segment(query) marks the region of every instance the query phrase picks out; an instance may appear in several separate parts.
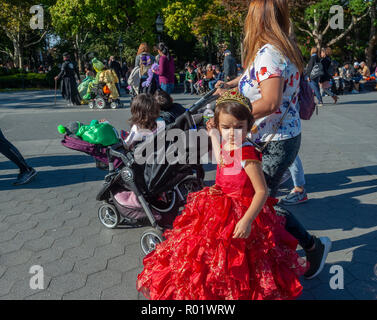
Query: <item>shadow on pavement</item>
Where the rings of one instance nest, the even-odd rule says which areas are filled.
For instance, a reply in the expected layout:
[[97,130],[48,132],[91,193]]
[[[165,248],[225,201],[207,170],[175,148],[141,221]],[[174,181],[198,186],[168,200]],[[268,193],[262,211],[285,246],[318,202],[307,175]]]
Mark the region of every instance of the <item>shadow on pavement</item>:
[[[59,167],[77,165],[91,163],[95,163],[92,157],[85,155],[62,155],[60,156],[44,156],[27,158],[26,160],[29,165],[34,168],[43,167]],[[0,178],[2,177],[1,170],[6,170],[17,169],[18,167],[10,161],[6,161],[1,163],[0,168]]]

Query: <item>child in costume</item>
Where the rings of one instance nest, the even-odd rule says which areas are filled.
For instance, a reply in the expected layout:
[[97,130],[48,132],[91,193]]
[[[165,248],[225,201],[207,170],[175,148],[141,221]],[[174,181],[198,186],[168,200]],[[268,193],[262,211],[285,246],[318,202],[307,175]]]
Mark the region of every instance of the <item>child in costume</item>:
[[138,142],[142,142],[146,137],[156,132],[165,128],[165,122],[158,119],[160,115],[160,111],[159,107],[154,99],[151,95],[142,93],[138,95],[132,100],[131,107],[131,117],[130,121],[132,126],[129,133],[125,131],[121,130],[121,137],[124,141],[125,147],[131,148],[134,144]]
[[[165,241],[158,245],[155,250],[144,258],[144,269],[137,277],[137,289],[150,299],[230,300],[245,299],[293,299],[298,297],[303,289],[298,278],[306,271],[305,260],[301,259],[296,252],[297,242],[284,228],[284,217],[276,215],[273,206],[277,203],[276,199],[269,198],[261,163],[262,156],[250,143],[246,142],[246,136],[253,124],[250,101],[236,91],[228,91],[218,99],[214,118],[206,123],[218,165],[215,185],[194,193],[189,194],[186,206],[181,215],[176,218],[172,229],[164,233]],[[219,129],[222,139],[222,144],[218,133]]]

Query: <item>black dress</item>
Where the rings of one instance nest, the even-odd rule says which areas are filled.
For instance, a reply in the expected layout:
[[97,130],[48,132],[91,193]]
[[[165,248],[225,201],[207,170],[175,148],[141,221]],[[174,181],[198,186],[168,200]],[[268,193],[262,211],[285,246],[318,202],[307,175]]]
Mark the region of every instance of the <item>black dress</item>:
[[58,80],[62,79],[61,84],[61,89],[62,95],[64,99],[69,101],[73,104],[80,105],[81,101],[77,87],[77,85],[75,77],[75,73],[79,74],[77,70],[71,61],[67,60],[62,64],[61,71],[58,76]]

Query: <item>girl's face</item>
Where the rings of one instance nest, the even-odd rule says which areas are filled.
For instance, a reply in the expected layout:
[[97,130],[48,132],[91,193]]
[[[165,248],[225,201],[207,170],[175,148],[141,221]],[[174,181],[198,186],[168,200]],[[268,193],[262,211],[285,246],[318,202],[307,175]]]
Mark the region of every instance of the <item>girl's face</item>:
[[236,148],[241,147],[243,142],[246,138],[248,131],[248,126],[247,120],[239,120],[231,114],[220,112],[219,117],[219,128],[221,136],[224,140],[225,144],[229,144],[230,148]]

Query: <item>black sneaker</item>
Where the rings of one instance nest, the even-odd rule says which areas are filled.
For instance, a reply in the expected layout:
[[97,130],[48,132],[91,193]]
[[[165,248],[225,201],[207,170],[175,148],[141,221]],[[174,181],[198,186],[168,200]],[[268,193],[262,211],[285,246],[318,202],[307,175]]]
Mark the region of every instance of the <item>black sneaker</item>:
[[324,237],[316,238],[315,236],[315,249],[311,251],[306,251],[307,260],[310,264],[309,269],[304,275],[307,280],[312,279],[318,275],[322,270],[325,264],[326,259],[329,252],[331,248],[331,241],[328,237]]
[[27,183],[30,182],[32,178],[36,176],[37,173],[35,169],[31,168],[30,170],[19,174],[16,181],[12,183],[14,184],[12,185],[22,185]]

